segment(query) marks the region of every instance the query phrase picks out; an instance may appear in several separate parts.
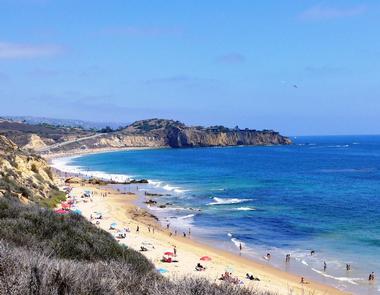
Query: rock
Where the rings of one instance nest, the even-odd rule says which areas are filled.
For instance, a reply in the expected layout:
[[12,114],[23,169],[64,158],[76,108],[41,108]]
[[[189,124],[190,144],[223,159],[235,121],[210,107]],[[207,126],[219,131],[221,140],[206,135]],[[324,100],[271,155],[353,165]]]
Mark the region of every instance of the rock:
[[70,183],[75,184],[82,183],[83,181],[81,178],[77,177],[69,177],[71,178],[67,178],[65,181],[65,183]]

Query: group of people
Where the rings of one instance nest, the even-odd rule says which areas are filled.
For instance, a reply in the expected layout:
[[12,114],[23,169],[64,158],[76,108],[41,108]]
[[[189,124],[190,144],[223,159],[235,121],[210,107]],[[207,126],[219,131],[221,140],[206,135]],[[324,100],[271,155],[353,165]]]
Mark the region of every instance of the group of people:
[[234,277],[231,275],[233,274],[226,271],[224,274],[223,273],[219,279],[229,283],[235,284],[239,284],[240,282],[238,277]]
[[375,279],[375,275],[373,271],[369,276],[369,281],[374,281]]

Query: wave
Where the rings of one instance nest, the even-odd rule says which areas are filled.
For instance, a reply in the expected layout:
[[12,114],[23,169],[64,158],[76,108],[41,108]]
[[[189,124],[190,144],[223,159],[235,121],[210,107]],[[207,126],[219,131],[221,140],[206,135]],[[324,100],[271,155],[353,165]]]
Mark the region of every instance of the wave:
[[350,146],[347,144],[343,145],[334,145],[326,146],[329,148],[346,148]]
[[358,285],[359,284],[355,281],[360,281],[364,280],[360,278],[356,278],[340,277],[336,277],[325,273],[325,272],[318,270],[314,268],[311,268],[313,271],[325,277],[333,279],[339,281],[346,282],[350,283],[354,285]]
[[177,218],[177,219],[182,220],[191,218],[195,216],[195,214],[189,214],[189,215],[178,217]]
[[71,157],[66,157],[53,159],[51,166],[60,171],[73,174],[80,174],[86,177],[92,177],[107,180],[113,180],[119,182],[123,182],[131,180],[133,178],[131,175],[121,174],[114,174],[101,171],[93,171],[85,170],[84,167],[78,166],[72,164],[72,160],[81,156],[73,156]]
[[243,247],[241,248],[245,248],[246,244],[243,242],[235,238],[231,238],[232,243],[238,248],[240,249],[240,245]]
[[256,209],[252,207],[238,207],[240,208],[236,208],[235,210],[242,211],[255,211]]
[[168,191],[180,194],[189,191],[176,186],[172,186],[169,184],[165,184],[161,181],[151,180],[149,178],[148,183],[158,188]]
[[244,202],[250,201],[249,199],[245,199],[231,198],[221,198],[215,197],[213,198],[214,202],[207,203],[209,204],[207,205],[223,205],[236,204]]

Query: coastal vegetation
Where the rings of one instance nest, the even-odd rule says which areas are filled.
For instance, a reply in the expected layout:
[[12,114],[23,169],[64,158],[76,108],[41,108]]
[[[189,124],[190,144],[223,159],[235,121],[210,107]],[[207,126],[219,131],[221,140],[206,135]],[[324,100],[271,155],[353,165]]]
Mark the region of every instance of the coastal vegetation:
[[97,227],[78,214],[59,215],[50,209],[65,198],[65,194],[57,190],[53,182],[46,162],[39,157],[19,149],[14,143],[3,136],[0,137],[0,294],[125,294],[182,294],[186,295],[227,294],[235,295],[268,294],[225,283],[214,284],[204,279],[189,277],[170,280],[159,274],[152,263],[140,253],[118,243],[111,234]]

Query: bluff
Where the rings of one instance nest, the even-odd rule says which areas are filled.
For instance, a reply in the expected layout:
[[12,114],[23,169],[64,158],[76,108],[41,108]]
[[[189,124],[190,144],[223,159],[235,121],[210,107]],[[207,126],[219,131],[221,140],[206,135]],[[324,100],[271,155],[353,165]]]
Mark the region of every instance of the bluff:
[[39,150],[41,152],[57,152],[77,150],[87,150],[107,148],[148,147],[169,147],[173,148],[196,147],[233,146],[240,145],[284,145],[291,144],[290,139],[281,135],[277,132],[270,130],[263,130],[261,131],[249,129],[232,129],[221,126],[201,127],[203,126],[187,126],[179,121],[160,119],[150,119],[146,120],[137,121],[123,129],[117,131],[80,138],[72,141],[48,146]]
[[50,168],[44,159],[20,149],[19,147],[6,137],[0,135],[0,196],[15,197],[25,202],[31,201],[33,202],[37,202],[48,199],[56,189],[53,181],[53,177]]

